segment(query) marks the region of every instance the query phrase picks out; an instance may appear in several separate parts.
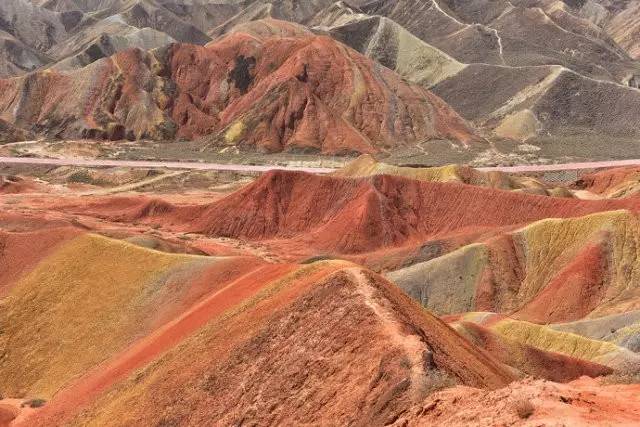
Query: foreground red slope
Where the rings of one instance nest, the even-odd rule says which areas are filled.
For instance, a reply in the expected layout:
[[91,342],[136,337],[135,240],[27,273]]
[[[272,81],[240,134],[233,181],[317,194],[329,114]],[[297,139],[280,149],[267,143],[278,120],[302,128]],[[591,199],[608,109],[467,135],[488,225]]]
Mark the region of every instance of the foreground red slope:
[[407,417],[402,419],[394,425],[459,427],[512,426],[635,426],[640,416],[639,385],[604,385],[590,378],[582,378],[568,384],[558,384],[542,380],[527,379],[510,385],[502,389],[491,392],[463,387],[455,387],[430,396],[423,404],[413,409]]
[[[334,421],[338,423],[366,420],[376,425],[392,420],[422,399],[434,387],[442,387],[442,377],[453,383],[492,388],[503,386],[514,378],[510,371],[466,341],[442,322],[424,311],[393,285],[380,277],[343,262],[313,264],[295,270],[292,266],[271,266],[269,271],[257,272],[210,295],[190,310],[58,394],[43,410],[28,418],[23,425],[50,425],[68,421],[75,425],[90,421],[97,424],[126,425],[172,420],[178,424],[200,425],[214,419],[223,424],[235,424],[244,419],[259,423]],[[244,380],[249,372],[252,378],[249,383]]]
[[[0,401],[1,415],[10,419],[23,398],[40,397],[49,400],[43,408],[18,414],[16,425],[190,425],[254,423],[407,424],[456,425],[455,402],[429,400],[430,392],[457,384],[496,389],[523,374],[564,382],[585,375],[630,375],[638,361],[633,346],[637,301],[636,244],[639,229],[637,200],[589,201],[544,197],[457,184],[438,184],[390,176],[363,178],[318,177],[302,173],[272,172],[222,199],[220,193],[154,197],[125,197],[40,195],[2,196],[7,211],[0,220],[0,244],[7,243],[10,265],[33,249],[31,263],[3,278],[10,296],[2,300],[0,340],[10,344],[0,360],[1,394],[14,398]],[[362,260],[408,257],[411,248],[419,248],[428,259],[412,265],[426,274],[388,274],[398,285],[345,260],[287,263],[278,259],[327,254]],[[568,325],[574,333],[511,318],[509,314],[542,323],[576,320],[592,322],[607,335],[620,327],[617,337],[579,337],[581,328]],[[229,253],[231,248],[257,257],[210,257],[183,255],[187,247],[222,246],[213,252]],[[111,238],[74,231],[50,237],[33,231],[60,229],[58,222],[96,228]],[[470,391],[470,396],[506,397],[505,420],[513,421],[509,388],[495,393]],[[428,312],[463,313],[477,309],[496,311],[455,316],[454,330]],[[413,302],[401,289],[404,279],[428,285]],[[159,252],[143,238],[161,239],[169,253]],[[542,415],[549,401],[533,401],[535,416]],[[613,422],[634,413],[617,407]],[[8,237],[26,242],[33,235],[34,244],[13,243]],[[615,322],[597,317],[614,312]],[[569,409],[570,415],[581,414],[578,407]],[[570,219],[549,219],[595,213]],[[476,407],[478,417],[490,416]],[[563,390],[572,394],[572,383]]]

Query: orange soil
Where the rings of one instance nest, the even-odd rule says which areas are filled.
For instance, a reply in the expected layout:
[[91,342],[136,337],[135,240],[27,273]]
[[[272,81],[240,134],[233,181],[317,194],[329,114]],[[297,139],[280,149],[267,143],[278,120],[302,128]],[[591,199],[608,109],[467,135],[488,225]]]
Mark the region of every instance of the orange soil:
[[[144,365],[176,345],[183,339],[229,309],[254,295],[271,282],[295,270],[296,265],[266,265],[248,273],[222,288],[214,291],[178,317],[170,321],[148,336],[136,343],[125,351],[68,387],[57,395],[54,400],[33,418],[28,419],[28,425],[48,425],[55,420],[58,424],[72,411],[85,404],[110,385],[128,375],[131,371]],[[305,279],[309,281],[316,281],[327,275],[329,271],[321,271]]]
[[18,409],[11,405],[0,403],[0,427],[9,427],[14,419],[17,417],[20,411]]
[[498,360],[507,365],[515,368],[529,375],[558,382],[565,382],[573,380],[585,375],[594,377],[612,374],[612,369],[602,365],[553,352],[541,350],[531,346],[507,341],[484,326],[472,322],[462,321],[461,325],[465,333],[472,337],[471,341],[487,351]]
[[404,321],[411,325],[416,325],[422,330],[421,335],[428,343],[434,354],[434,360],[437,366],[442,367],[456,375],[462,383],[479,385],[490,388],[500,387],[514,378],[512,373],[486,353],[478,351],[478,348],[464,339],[443,321],[425,310],[421,307],[394,284],[371,272],[366,272],[367,277],[373,282],[378,284],[378,291],[393,304],[394,309],[401,313]]
[[[559,384],[546,381],[528,379],[514,383],[505,388],[489,392],[460,386],[437,393],[429,397],[424,403],[413,410],[407,418],[401,419],[394,425],[464,427],[507,426],[623,426],[629,427],[637,425],[640,418],[640,385],[602,385],[597,380],[582,378],[567,384]],[[531,404],[532,414],[527,417],[518,415],[518,409]]]
[[533,322],[545,323],[564,322],[582,319],[596,308],[606,295],[607,265],[607,256],[600,244],[593,244],[584,248],[571,263],[570,263],[555,276],[542,292],[512,316],[516,318],[523,319]]
[[22,399],[4,398],[6,399],[0,399],[0,427],[11,427],[23,421],[39,409],[37,408],[31,408],[30,406],[25,404],[26,400]]
[[71,227],[59,227],[21,233],[8,233],[0,230],[0,272],[0,298],[6,296],[12,285],[16,283],[18,279],[29,271],[42,259],[54,251],[58,245],[77,236],[81,232]]
[[275,248],[294,250],[307,247],[317,252],[332,254],[356,254],[419,243],[427,239],[439,238],[464,231],[473,234],[487,231],[493,227],[512,226],[550,217],[574,217],[596,212],[618,209],[640,210],[640,201],[632,199],[591,201],[530,195],[457,184],[425,182],[385,175],[366,178],[348,179],[291,172],[275,171],[264,175],[255,182],[225,198],[209,205],[193,207],[179,207],[162,204],[159,210],[156,202],[151,202],[137,212],[150,212],[148,220],[157,223],[182,224],[185,229],[214,236],[267,241]]
[[237,283],[248,275],[252,276],[265,269],[269,270],[270,266],[258,258],[246,257],[233,257],[216,261],[213,266],[207,268],[197,276],[189,278],[189,285],[186,293],[181,293],[185,287],[185,283],[174,283],[176,298],[165,298],[162,304],[158,307],[151,319],[151,323],[148,330],[154,330],[186,313],[190,312],[194,307],[208,296]]
[[[99,228],[112,228],[117,220],[124,231],[132,229],[134,222],[161,224],[164,234],[188,231],[204,232],[212,236],[246,240],[299,259],[307,255],[336,254],[352,260],[384,268],[451,249],[470,241],[490,239],[490,246],[515,254],[510,236],[491,237],[544,217],[571,217],[593,212],[622,208],[637,212],[640,202],[632,200],[585,201],[534,196],[454,184],[422,183],[408,179],[386,176],[358,179],[321,177],[300,173],[273,172],[226,198],[201,206],[178,205],[154,198],[116,197],[81,199],[68,198],[65,203],[44,202],[42,212],[29,212],[27,220],[19,210],[1,215],[0,224],[16,224],[28,231],[50,226],[44,230],[19,233],[0,232],[0,263],[14,268],[0,271],[0,294],[61,242],[79,234],[78,229],[54,227],[76,215],[107,219],[91,223]],[[306,274],[283,292],[271,290],[274,282],[301,267],[290,264],[268,264],[256,258],[246,257],[219,261],[189,280],[188,291],[173,299],[171,292],[141,329],[155,331],[69,385],[33,416],[18,420],[19,425],[56,425],[66,420],[86,421],[80,410],[116,404],[108,399],[121,392],[133,406],[125,415],[144,420],[161,403],[172,408],[185,392],[199,408],[191,415],[204,422],[212,413],[205,408],[210,405],[222,415],[227,404],[229,420],[241,415],[233,400],[246,397],[220,395],[212,401],[187,388],[216,362],[221,378],[235,381],[255,365],[249,360],[245,366],[228,355],[244,349],[257,358],[263,354],[247,344],[249,339],[274,321],[276,309],[294,317],[311,306],[325,302],[306,295],[325,285],[333,293],[343,288],[345,280],[326,277],[345,266],[333,265]],[[508,349],[493,333],[475,324],[466,325],[481,342],[480,348],[466,341],[440,321],[427,315],[395,286],[370,273],[364,273],[376,286],[376,297],[401,318],[403,327],[430,344],[434,363],[468,385],[498,388],[513,377],[499,361],[529,373],[566,382],[583,374],[594,375],[610,373],[610,368],[526,346]],[[558,272],[547,288],[515,316],[539,321],[577,319],[590,312],[602,299],[601,284],[607,274],[607,261],[602,246],[595,243],[583,249],[563,270]],[[436,416],[429,399],[409,424],[458,425],[479,420],[519,422],[505,405],[505,415],[481,413],[483,404],[499,395],[512,404],[515,400],[508,388],[487,395],[486,400],[474,390],[457,388],[472,405],[457,419],[456,404],[441,399],[435,407],[445,406]],[[359,311],[343,301],[316,321],[334,322],[336,313],[346,313],[343,324],[362,333],[371,353],[376,357],[388,350],[389,344],[366,337],[361,325],[348,323]],[[606,391],[601,401],[590,399],[596,418],[588,418],[579,407],[560,413],[575,422],[597,422],[610,403]],[[291,385],[286,378],[275,378],[268,368],[260,374],[264,385],[277,380],[272,402],[276,405]],[[152,371],[168,357],[165,376],[139,386],[135,370]],[[190,355],[185,346],[201,339],[207,329],[219,327],[206,350]],[[191,243],[221,253],[241,253],[214,240],[200,239]],[[266,291],[269,297],[231,321],[227,317]],[[623,420],[639,408],[627,398],[631,413],[612,406],[612,421]],[[552,412],[544,394],[532,419]],[[345,332],[335,344],[336,348],[357,342],[357,338]],[[291,348],[266,349],[269,356],[286,358]],[[385,383],[402,379],[403,371],[395,366]],[[306,373],[310,366],[289,361],[296,374]],[[479,287],[477,299],[490,303],[489,290]],[[353,354],[343,355],[339,366],[348,366],[355,361]],[[350,397],[357,401],[354,390],[344,390],[345,408]],[[372,370],[379,359],[357,361]],[[522,272],[510,271],[519,282]],[[295,321],[313,328],[304,318]],[[277,363],[264,361],[263,369]],[[583,386],[570,383],[570,391]],[[56,204],[54,212],[43,209]],[[597,392],[599,385],[585,387]],[[83,210],[82,200],[91,200]],[[627,388],[619,391],[627,397]]]
[[16,194],[39,191],[44,189],[45,186],[31,179],[19,177],[9,176],[11,177],[4,176],[0,176],[0,194]]
[[637,177],[640,172],[640,168],[636,167],[624,167],[620,168],[610,169],[596,172],[591,174],[583,175],[575,185],[578,188],[588,190],[597,194],[602,194],[607,192],[607,191],[617,187],[626,182],[630,182],[637,181]]
[[114,221],[126,220],[131,221],[147,216],[151,216],[170,212],[173,210],[173,205],[160,199],[143,195],[130,196],[95,197],[74,198],[68,197],[53,206],[60,210],[94,216],[98,218],[108,218]]
[[[271,286],[243,303],[166,353],[157,361],[98,397],[93,406],[78,412],[84,399],[78,398],[78,390],[86,391],[91,379],[82,382],[86,385],[68,389],[29,421],[30,425],[47,425],[60,422],[65,415],[77,414],[73,424],[98,423],[108,419],[120,425],[161,422],[167,418],[199,425],[216,420],[222,425],[238,423],[243,417],[261,424],[298,421],[340,423],[355,420],[368,420],[375,425],[393,418],[409,404],[421,399],[425,392],[419,380],[406,378],[416,369],[426,369],[432,364],[448,372],[463,383],[496,388],[505,384],[513,378],[503,367],[465,341],[446,325],[427,313],[394,286],[377,276],[368,276],[363,284],[354,279],[350,268],[326,277],[337,269],[344,269],[344,262],[307,267],[308,273],[278,285]],[[432,360],[423,353],[427,348],[434,354]],[[211,302],[227,304],[214,296]],[[213,318],[220,310],[213,308]],[[128,351],[119,360],[130,356]]]

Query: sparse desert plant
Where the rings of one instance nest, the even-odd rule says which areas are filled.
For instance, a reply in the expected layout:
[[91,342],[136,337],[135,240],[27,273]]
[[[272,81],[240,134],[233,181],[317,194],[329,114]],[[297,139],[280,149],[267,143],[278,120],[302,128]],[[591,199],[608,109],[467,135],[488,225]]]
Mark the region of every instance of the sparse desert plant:
[[162,418],[156,425],[156,427],[175,427],[180,425],[180,423],[177,419],[167,418]]
[[517,400],[514,404],[515,411],[519,418],[523,419],[527,419],[534,413],[535,409],[534,405],[532,404],[530,400],[525,398],[522,398]]
[[312,264],[316,262],[336,259],[334,256],[330,255],[322,254],[324,255],[316,255],[302,261],[301,264]]
[[32,399],[27,401],[22,404],[22,406],[28,406],[31,408],[39,408],[45,405],[46,401],[45,399],[37,398],[36,399]]
[[455,386],[457,383],[454,378],[445,371],[437,369],[434,369],[429,371],[425,379],[425,391],[426,395],[434,393],[441,390]]
[[94,185],[104,185],[104,182],[94,179],[91,175],[88,170],[81,170],[71,174],[66,180],[70,183],[74,183]]

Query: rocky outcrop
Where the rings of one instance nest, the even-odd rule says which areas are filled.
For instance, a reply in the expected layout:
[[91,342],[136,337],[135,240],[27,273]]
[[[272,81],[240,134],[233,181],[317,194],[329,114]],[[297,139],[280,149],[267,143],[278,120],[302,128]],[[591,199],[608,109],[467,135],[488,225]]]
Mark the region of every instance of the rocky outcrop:
[[263,37],[237,32],[205,47],[177,44],[156,51],[128,50],[70,73],[42,72],[19,78],[0,81],[0,118],[15,126],[41,135],[64,138],[149,139],[206,138],[208,147],[238,147],[269,152],[310,150],[323,153],[374,152],[429,139],[449,139],[462,147],[480,141],[467,124],[440,99],[421,87],[406,83],[395,74],[332,39],[303,34],[293,37],[267,35]]

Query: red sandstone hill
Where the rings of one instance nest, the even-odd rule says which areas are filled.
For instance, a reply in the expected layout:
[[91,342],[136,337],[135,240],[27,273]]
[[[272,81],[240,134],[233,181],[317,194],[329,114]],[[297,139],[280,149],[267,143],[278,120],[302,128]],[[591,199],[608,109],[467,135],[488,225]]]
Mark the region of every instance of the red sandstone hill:
[[[385,278],[345,261],[325,261],[303,265],[266,263],[254,257],[207,257],[162,252],[66,227],[43,227],[39,232],[0,232],[0,263],[10,268],[8,274],[0,274],[0,347],[4,352],[0,365],[0,420],[12,426],[101,425],[238,425],[242,421],[259,424],[313,423],[382,425],[395,419],[435,390],[455,384],[492,389],[504,386],[518,375],[426,311]],[[35,398],[46,399],[46,404],[36,411],[12,405]]]
[[13,126],[42,135],[65,138],[164,139],[206,137],[210,145],[255,148],[268,152],[287,150],[313,150],[325,153],[372,152],[430,139],[450,139],[464,145],[477,139],[464,120],[445,103],[427,90],[404,81],[394,73],[330,38],[303,34],[289,37],[267,35],[263,37],[237,32],[205,47],[182,44],[147,52],[135,49],[127,50],[68,74],[48,71],[8,80],[0,80],[0,118]]
[[640,203],[637,199],[603,200],[594,201],[548,197],[483,188],[467,185],[418,181],[396,176],[382,175],[365,178],[341,178],[294,172],[274,171],[264,175],[253,183],[223,199],[207,205],[192,207],[177,207],[155,201],[130,200],[131,207],[119,206],[118,211],[126,213],[122,218],[158,217],[183,226],[190,231],[216,236],[253,240],[285,240],[332,253],[353,254],[418,243],[426,240],[461,232],[470,233],[497,227],[513,226],[551,217],[575,217],[601,211],[620,209],[638,210]]
[[[321,177],[300,173],[272,172],[221,200],[219,194],[158,198],[27,194],[0,196],[5,211],[0,217],[0,349],[0,395],[0,418],[16,426],[85,425],[329,424],[396,425],[467,425],[457,412],[479,413],[467,400],[481,395],[505,403],[496,419],[512,422],[518,416],[510,407],[513,387],[490,392],[523,374],[565,382],[584,375],[632,375],[637,372],[638,270],[638,198],[591,201],[530,195],[454,183],[436,183],[386,175],[365,178]],[[334,254],[340,247],[350,259],[370,257],[372,248],[382,257],[393,257],[411,245],[431,251],[431,260],[409,266],[420,270],[383,277],[343,259],[298,263],[279,262],[273,255],[307,249],[310,255]],[[193,256],[144,242],[155,238],[199,247],[209,241],[253,256]],[[532,398],[536,421],[548,410],[553,421],[561,418],[546,404],[554,401],[574,415],[588,402],[567,399],[574,385],[546,385],[563,390],[562,397]],[[467,390],[463,402],[454,394],[451,401],[431,392],[456,384],[479,387],[484,391]],[[475,243],[456,250],[436,243],[470,239]],[[42,408],[19,408],[20,404],[35,397],[48,400]],[[637,415],[637,399],[629,398],[630,409],[619,417]],[[593,424],[618,419],[617,413],[590,419]],[[413,282],[423,287],[418,299],[405,284]],[[449,326],[430,313],[452,314]],[[625,208],[572,219],[555,218]],[[201,206],[185,205],[201,198],[214,197]]]
[[623,197],[636,196],[639,190],[640,174],[640,168],[633,166],[598,171],[590,174],[584,175],[573,184],[576,189],[585,190],[606,198],[618,198]]
[[41,410],[18,425],[95,424],[100,425],[208,425],[214,420],[219,425],[304,423],[341,425],[346,424],[383,425],[391,423],[435,389],[455,383],[492,389],[504,386],[515,378],[510,370],[470,344],[448,326],[422,309],[392,284],[378,276],[343,262],[325,262],[301,267],[271,265],[208,296],[179,317],[63,389]]

